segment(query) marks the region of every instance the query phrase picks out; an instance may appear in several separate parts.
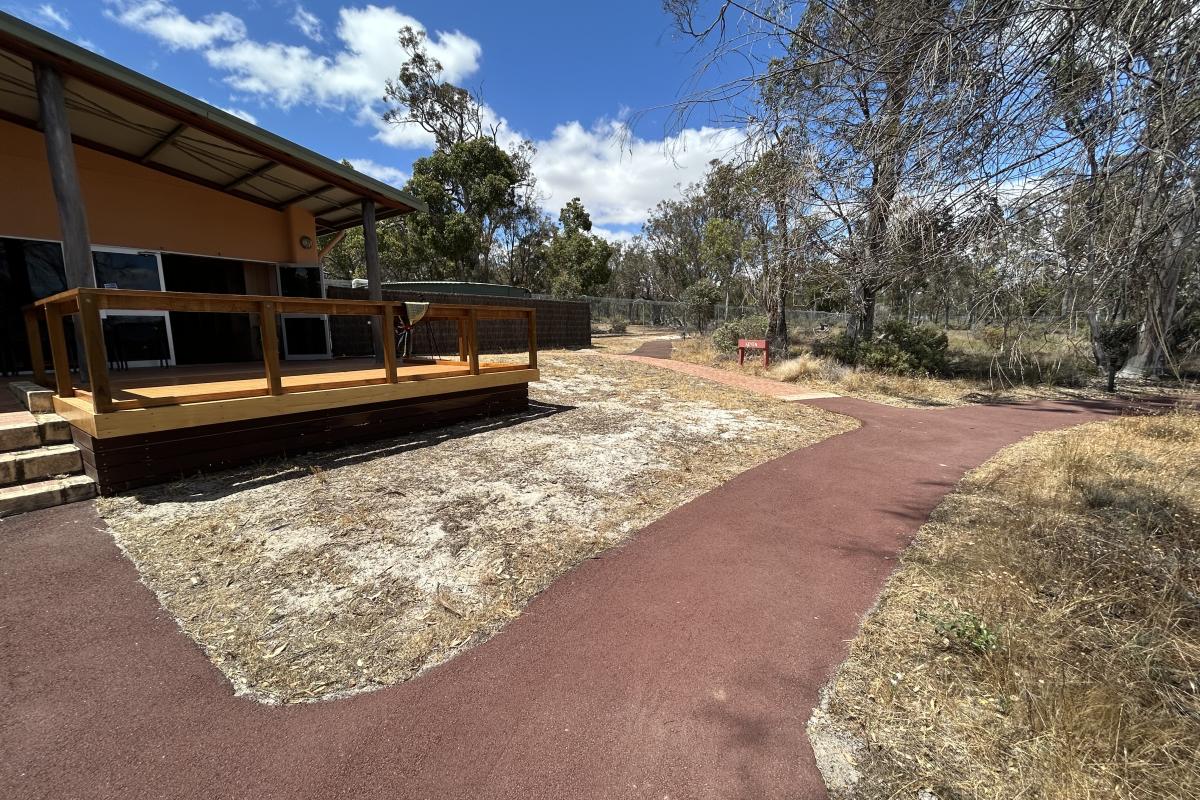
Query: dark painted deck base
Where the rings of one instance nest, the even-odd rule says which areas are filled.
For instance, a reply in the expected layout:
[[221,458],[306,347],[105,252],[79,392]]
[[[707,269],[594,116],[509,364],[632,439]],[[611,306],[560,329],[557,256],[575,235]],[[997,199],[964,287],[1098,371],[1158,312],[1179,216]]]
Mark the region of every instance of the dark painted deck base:
[[96,481],[101,495],[172,480],[199,472],[363,441],[382,439],[406,433],[449,425],[473,418],[521,412],[528,410],[528,383],[451,394],[277,416],[252,420],[208,425],[120,437],[96,438],[72,427],[74,441],[81,449],[85,471]]

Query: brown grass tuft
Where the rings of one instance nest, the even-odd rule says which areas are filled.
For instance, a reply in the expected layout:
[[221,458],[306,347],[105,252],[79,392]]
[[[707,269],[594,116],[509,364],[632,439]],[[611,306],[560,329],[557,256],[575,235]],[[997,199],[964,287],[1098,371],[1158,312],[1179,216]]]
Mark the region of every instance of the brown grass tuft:
[[942,798],[1124,798],[1200,798],[1200,462],[1200,414],[1176,413],[1160,417],[1129,418],[1036,436],[1009,449],[968,476],[961,487],[940,506],[906,554],[831,685],[821,721],[812,727],[817,741],[849,737],[859,753],[856,798],[912,797],[923,788]]

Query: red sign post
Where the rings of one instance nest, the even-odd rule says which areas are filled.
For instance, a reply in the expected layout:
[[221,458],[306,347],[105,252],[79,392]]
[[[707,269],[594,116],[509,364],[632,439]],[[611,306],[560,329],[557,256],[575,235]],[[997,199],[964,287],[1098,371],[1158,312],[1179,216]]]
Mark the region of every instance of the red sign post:
[[768,343],[766,339],[738,339],[738,345],[739,365],[744,364],[745,353],[747,349],[761,349],[763,358],[763,368],[769,367],[769,354]]

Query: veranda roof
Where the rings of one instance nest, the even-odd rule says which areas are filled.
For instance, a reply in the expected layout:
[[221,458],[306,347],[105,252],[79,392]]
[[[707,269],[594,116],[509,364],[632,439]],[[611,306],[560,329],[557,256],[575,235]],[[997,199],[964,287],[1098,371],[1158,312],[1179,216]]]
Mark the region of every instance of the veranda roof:
[[39,115],[33,68],[34,61],[50,64],[63,74],[70,127],[75,143],[280,211],[295,204],[315,214],[319,234],[361,225],[360,203],[366,198],[375,201],[378,219],[427,208],[421,200],[210,105],[0,11],[0,119],[37,129]]

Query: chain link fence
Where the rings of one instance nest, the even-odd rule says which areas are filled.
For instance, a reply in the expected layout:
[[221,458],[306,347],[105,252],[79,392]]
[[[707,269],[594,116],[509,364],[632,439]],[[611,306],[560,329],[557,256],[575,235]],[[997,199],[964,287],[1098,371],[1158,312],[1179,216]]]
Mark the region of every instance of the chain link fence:
[[[692,330],[697,328],[696,313],[680,302],[607,297],[585,297],[580,299],[589,303],[593,326],[606,327],[617,319],[634,325]],[[957,330],[966,330],[983,326],[1002,326],[1007,322],[993,314],[955,310],[950,313],[898,315],[915,324],[926,323]],[[842,312],[829,312],[790,308],[785,313],[789,329],[796,332],[813,332],[847,324],[849,314]],[[765,314],[761,307],[726,305],[722,303],[713,305],[703,325],[707,331],[727,321]],[[1033,317],[1019,317],[1007,320],[1008,324],[1066,325],[1071,331],[1087,325],[1085,315],[1079,313],[1072,315],[1048,315]],[[897,315],[892,309],[879,304],[875,312],[876,323],[882,323]],[[550,299],[551,295],[534,295],[534,297]]]

